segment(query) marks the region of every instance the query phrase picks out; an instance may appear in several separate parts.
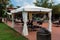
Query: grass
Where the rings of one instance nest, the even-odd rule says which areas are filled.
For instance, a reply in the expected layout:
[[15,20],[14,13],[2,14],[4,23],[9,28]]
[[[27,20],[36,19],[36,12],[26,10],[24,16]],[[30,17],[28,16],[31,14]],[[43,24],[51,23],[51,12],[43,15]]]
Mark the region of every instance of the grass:
[[26,38],[14,30],[10,28],[10,27],[3,23],[0,23],[0,40],[27,40],[27,38]]

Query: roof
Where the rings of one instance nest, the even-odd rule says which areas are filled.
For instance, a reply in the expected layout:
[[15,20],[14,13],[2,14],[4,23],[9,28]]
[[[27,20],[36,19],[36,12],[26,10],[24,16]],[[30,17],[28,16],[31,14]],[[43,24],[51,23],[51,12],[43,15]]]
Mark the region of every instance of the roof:
[[15,10],[12,10],[11,13],[15,13],[25,11],[41,11],[48,12],[52,10],[52,9],[42,7],[38,7],[33,5],[25,5],[27,6],[23,6]]

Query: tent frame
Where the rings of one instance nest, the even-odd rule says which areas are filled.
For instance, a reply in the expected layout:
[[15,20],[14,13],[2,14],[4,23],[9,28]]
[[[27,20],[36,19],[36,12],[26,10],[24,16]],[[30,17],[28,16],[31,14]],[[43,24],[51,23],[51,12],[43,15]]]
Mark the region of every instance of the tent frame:
[[[33,12],[33,10],[34,10],[34,13],[36,11],[36,12],[40,12],[41,11],[41,12],[48,12],[48,15],[49,15],[49,26],[48,26],[48,29],[50,32],[52,32],[52,21],[51,21],[51,17],[52,17],[52,9],[48,9],[48,8],[41,8],[41,10],[39,9],[39,7],[35,8],[38,9],[38,10],[35,10],[32,8],[32,10],[30,9],[30,10],[28,10],[29,8],[27,9],[23,7],[23,8],[22,7],[15,10],[13,10],[11,12],[12,13],[12,28],[14,28],[14,13],[22,12],[23,20],[24,21],[23,31],[22,33],[24,36],[27,36],[28,35],[28,27],[27,27],[27,21],[28,19],[27,19],[28,13],[29,11]],[[46,10],[45,10],[46,9]],[[38,11],[39,10],[39,11]],[[49,10],[49,11],[48,11]]]

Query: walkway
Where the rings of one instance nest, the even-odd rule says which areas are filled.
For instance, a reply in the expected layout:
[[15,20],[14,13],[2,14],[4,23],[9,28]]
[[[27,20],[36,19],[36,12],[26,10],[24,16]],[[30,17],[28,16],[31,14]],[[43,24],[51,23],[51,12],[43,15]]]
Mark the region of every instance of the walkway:
[[[51,40],[60,40],[60,27],[55,27],[55,25],[52,25],[52,34],[51,32],[52,36],[51,34]],[[26,37],[30,40],[36,40],[37,35],[36,37],[36,35],[37,31],[29,31],[29,35],[27,36]],[[19,24],[15,24],[15,25],[14,29],[20,33],[22,33],[22,25]],[[43,27],[48,28],[48,23],[43,23],[42,25]],[[11,22],[7,22],[8,25],[11,26]]]

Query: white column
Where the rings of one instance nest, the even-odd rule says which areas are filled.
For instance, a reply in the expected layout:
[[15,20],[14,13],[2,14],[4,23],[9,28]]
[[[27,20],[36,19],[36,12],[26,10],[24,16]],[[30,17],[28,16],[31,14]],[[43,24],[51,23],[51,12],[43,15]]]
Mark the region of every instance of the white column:
[[23,29],[23,33],[21,33],[25,36],[29,35],[28,34],[28,30],[27,23],[28,18],[27,20],[27,15],[28,13],[27,12],[23,12],[22,14],[24,23]]
[[12,13],[12,28],[14,28],[14,15]]
[[52,23],[51,19],[52,15],[52,12],[49,12],[49,24],[48,29],[51,33],[52,29]]

